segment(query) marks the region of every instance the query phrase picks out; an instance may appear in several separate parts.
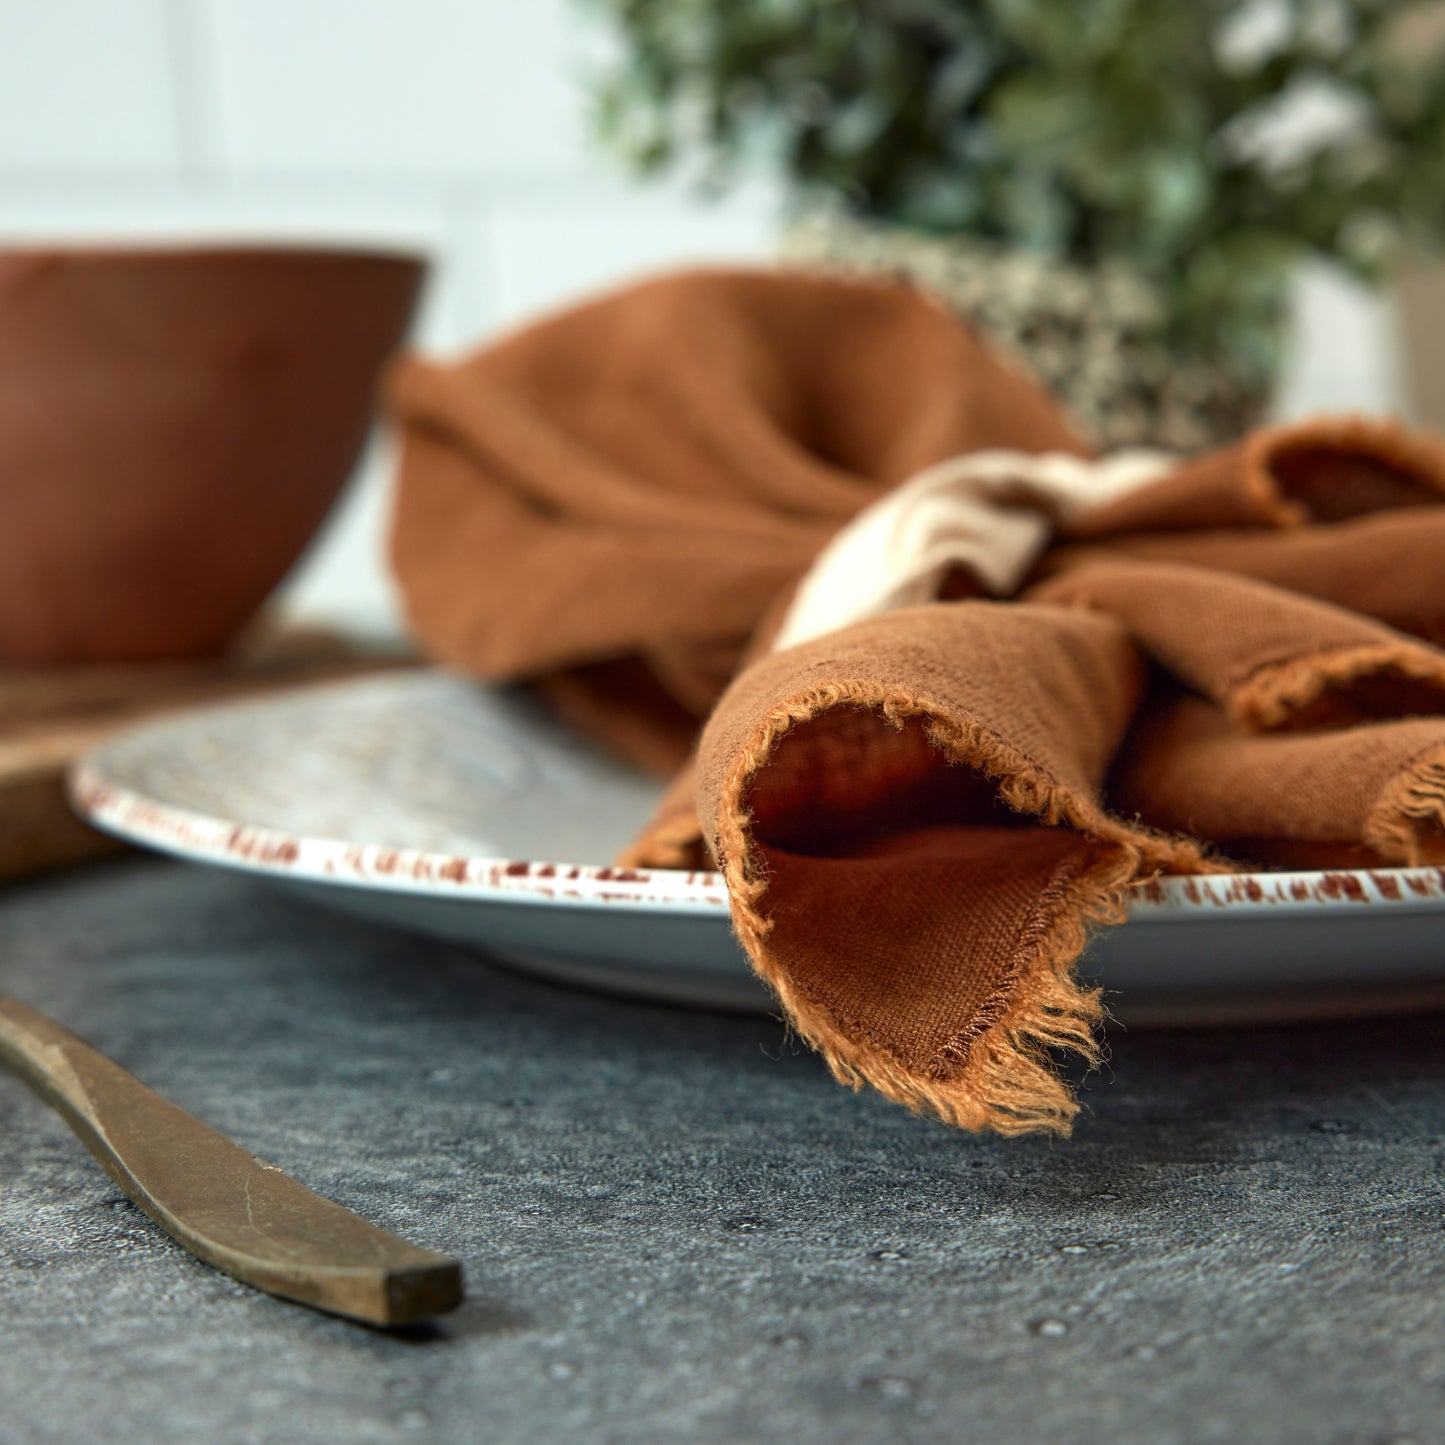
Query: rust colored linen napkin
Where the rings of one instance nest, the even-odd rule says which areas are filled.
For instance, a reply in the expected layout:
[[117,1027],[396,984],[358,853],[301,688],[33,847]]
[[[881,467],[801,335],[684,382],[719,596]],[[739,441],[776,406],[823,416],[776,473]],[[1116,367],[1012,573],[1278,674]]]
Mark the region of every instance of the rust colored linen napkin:
[[1102,1002],[1073,972],[1091,926],[1121,921],[1131,888],[1162,871],[1445,862],[1445,447],[1391,424],[1336,417],[1263,431],[1203,458],[1091,458],[1053,401],[961,324],[902,286],[743,271],[667,276],[554,317],[450,366],[409,359],[393,373],[389,396],[404,439],[392,553],[416,637],[439,660],[485,679],[532,681],[569,716],[631,759],[676,777],[653,823],[625,854],[637,866],[718,866],[746,954],[837,1077],[968,1128],[1067,1132],[1078,1107],[1056,1066],[1060,1048],[1095,1057]]

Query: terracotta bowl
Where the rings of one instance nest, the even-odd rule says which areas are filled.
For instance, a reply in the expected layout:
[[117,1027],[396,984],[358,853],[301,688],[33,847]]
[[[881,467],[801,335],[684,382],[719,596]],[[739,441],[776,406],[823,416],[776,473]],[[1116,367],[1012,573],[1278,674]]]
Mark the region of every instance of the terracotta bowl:
[[350,472],[368,433],[379,368],[406,332],[425,267],[417,257],[324,251],[233,249],[181,250],[0,250],[0,662],[49,663],[193,656],[221,650],[262,604],[316,531]]

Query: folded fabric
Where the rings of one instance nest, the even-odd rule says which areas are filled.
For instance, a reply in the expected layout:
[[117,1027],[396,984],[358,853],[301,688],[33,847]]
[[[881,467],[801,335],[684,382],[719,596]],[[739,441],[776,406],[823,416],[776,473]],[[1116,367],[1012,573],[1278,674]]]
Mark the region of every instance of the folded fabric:
[[659,279],[549,320],[450,367],[407,360],[389,389],[404,438],[393,555],[416,637],[440,660],[486,679],[529,681],[617,750],[675,778],[652,824],[624,855],[634,865],[721,868],[742,946],[793,1022],[841,1078],[971,1129],[1067,1131],[1077,1107],[1057,1068],[1059,1048],[1093,1057],[1102,1003],[1073,973],[1091,925],[1121,921],[1130,889],[1155,874],[1253,867],[1445,862],[1445,469],[1445,447],[1392,425],[1343,417],[1266,430],[1207,457],[1091,458],[1053,402],[958,323],[904,287],[764,273],[702,273]]
[[942,313],[906,289],[746,273],[678,275],[609,297],[539,324],[453,366],[409,360],[393,374],[390,394],[404,444],[392,555],[414,634],[439,660],[489,679],[534,679],[574,718],[644,765],[666,775],[685,761],[700,723],[735,670],[761,619],[845,521],[874,499],[941,458],[1002,446],[1083,454],[1085,447],[1048,398]]

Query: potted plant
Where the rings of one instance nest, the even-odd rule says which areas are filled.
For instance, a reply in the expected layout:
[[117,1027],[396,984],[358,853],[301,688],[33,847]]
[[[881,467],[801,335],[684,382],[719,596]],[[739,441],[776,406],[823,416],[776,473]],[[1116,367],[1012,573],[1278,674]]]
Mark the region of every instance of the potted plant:
[[1102,446],[1153,444],[1189,450],[1238,433],[1261,417],[1281,358],[1289,277],[1302,257],[1321,256],[1377,282],[1405,248],[1435,248],[1445,237],[1445,32],[1439,0],[1096,0],[629,0],[589,0],[615,23],[625,44],[598,84],[601,132],[636,166],[651,171],[691,158],[709,183],[723,185],[757,162],[784,171],[797,206],[786,254],[814,265],[903,276],[959,308],[998,343],[1022,357]]

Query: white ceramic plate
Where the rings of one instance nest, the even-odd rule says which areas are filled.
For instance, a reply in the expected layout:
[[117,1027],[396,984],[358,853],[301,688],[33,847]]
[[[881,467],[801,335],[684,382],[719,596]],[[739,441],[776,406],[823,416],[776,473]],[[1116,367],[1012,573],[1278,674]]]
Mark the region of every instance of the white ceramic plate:
[[[650,814],[659,788],[602,754],[518,695],[487,690],[438,672],[419,671],[364,678],[171,716],[114,738],[78,766],[70,779],[76,808],[98,826],[137,844],[199,862],[249,871],[353,915],[482,948],[534,972],[569,983],[688,1004],[745,1009],[770,1007],[730,933],[725,889],[715,873],[619,870],[606,862]],[[1445,1001],[1445,871],[1432,868],[1162,880],[1139,895],[1126,924],[1099,934],[1084,967],[1115,994],[1114,1011],[1129,1022],[1192,1022],[1323,1015]]]

